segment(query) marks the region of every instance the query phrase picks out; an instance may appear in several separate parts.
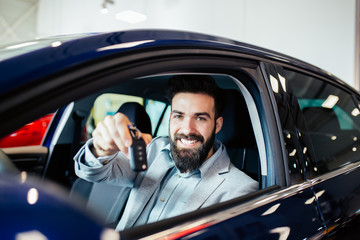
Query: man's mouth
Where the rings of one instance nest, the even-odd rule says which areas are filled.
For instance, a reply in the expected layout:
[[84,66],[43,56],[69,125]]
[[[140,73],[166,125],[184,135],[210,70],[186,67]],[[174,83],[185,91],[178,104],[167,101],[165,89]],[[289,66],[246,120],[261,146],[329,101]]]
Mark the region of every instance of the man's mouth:
[[188,148],[196,146],[197,144],[202,142],[203,141],[203,137],[202,136],[194,135],[189,136],[181,135],[180,135],[175,136],[175,137],[181,147],[185,147]]
[[198,141],[199,140],[190,140],[182,138],[180,139],[178,140],[180,140],[182,144],[191,146],[192,145],[196,144]]

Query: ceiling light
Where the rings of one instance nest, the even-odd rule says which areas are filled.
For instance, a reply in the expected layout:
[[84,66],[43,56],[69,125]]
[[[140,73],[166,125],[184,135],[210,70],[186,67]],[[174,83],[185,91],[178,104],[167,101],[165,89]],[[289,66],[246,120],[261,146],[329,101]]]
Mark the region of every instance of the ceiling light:
[[286,92],[287,91],[286,86],[286,81],[285,77],[281,76],[283,75],[278,74],[279,79],[284,91]]
[[270,81],[272,88],[275,93],[278,93],[279,91],[279,86],[278,81],[274,76],[270,75]]
[[360,114],[360,112],[358,108],[354,108],[352,112],[351,113],[352,115],[356,117],[357,116]]
[[100,11],[101,14],[107,14],[109,12],[108,8],[102,8]]
[[116,14],[115,18],[122,21],[133,24],[141,22],[146,20],[147,18],[147,16],[143,14],[131,10],[127,10]]
[[56,41],[52,43],[51,44],[52,47],[57,47],[62,45],[62,42],[60,41]]
[[32,188],[28,191],[27,200],[30,205],[31,205],[35,204],[38,200],[39,196],[38,190],[36,188]]
[[321,106],[325,108],[332,109],[338,101],[339,99],[339,97],[334,95],[329,95],[327,99],[325,100]]
[[114,4],[114,1],[112,0],[104,0],[104,1],[101,6],[102,6],[102,10],[101,8],[100,13],[105,14],[106,14],[110,11],[109,10],[107,6],[109,4]]

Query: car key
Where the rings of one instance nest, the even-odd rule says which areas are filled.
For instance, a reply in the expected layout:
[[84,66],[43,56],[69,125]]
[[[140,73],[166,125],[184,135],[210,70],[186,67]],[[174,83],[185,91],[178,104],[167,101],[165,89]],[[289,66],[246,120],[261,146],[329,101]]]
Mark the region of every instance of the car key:
[[129,148],[130,161],[130,165],[133,171],[143,171],[147,170],[147,165],[146,146],[145,142],[141,137],[141,131],[134,126],[132,124],[129,128],[132,138],[132,144]]

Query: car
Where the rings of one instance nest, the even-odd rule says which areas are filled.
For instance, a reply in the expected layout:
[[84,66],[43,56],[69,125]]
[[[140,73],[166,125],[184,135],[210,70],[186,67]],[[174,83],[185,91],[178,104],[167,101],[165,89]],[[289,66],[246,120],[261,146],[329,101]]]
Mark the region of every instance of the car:
[[[112,115],[119,111],[134,115],[132,120],[141,131],[151,133],[153,137],[167,136],[170,105],[165,96],[165,86],[170,77],[181,74],[199,74],[211,76],[223,90],[227,98],[224,113],[224,127],[216,136],[225,144],[232,163],[259,183],[259,190],[241,197],[168,219],[119,231],[121,239],[349,239],[359,235],[360,191],[360,123],[359,92],[329,73],[297,59],[266,49],[224,38],[191,32],[149,29],[52,37],[3,47],[0,51],[0,115],[0,136],[4,137],[26,124],[49,114],[54,114],[40,145],[1,148],[21,172],[37,176],[60,185],[68,190],[65,195],[70,200],[81,198],[85,203],[87,211],[95,212],[106,228],[114,229],[123,211],[118,204],[119,199],[128,197],[117,186],[87,182],[75,176],[73,157],[81,146],[89,139],[96,124],[107,115]],[[121,107],[126,104],[135,105],[126,111]],[[3,227],[17,223],[4,221]],[[143,113],[140,118],[137,112]]]
[[100,219],[90,211],[85,211],[82,206],[83,202],[74,198],[69,200],[67,191],[59,185],[47,181],[43,181],[38,177],[29,175],[26,171],[19,172],[15,166],[1,150],[0,153],[0,190],[1,194],[0,203],[0,209],[2,216],[0,219],[1,239],[14,239],[18,240],[23,239],[79,239],[83,238],[90,239],[119,239],[119,235],[114,230],[104,227]]
[[19,147],[23,146],[27,146],[40,145],[44,136],[53,116],[53,113],[42,117],[32,122],[27,124],[14,132],[0,139],[0,148]]

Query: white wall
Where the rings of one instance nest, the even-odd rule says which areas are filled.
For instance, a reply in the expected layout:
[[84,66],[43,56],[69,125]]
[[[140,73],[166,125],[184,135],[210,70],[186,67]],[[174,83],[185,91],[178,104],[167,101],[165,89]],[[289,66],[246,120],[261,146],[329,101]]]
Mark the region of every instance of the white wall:
[[[328,71],[354,86],[355,34],[355,0],[266,0],[135,0],[114,0],[116,4],[108,5],[110,12],[104,15],[100,11],[103,0],[39,0],[38,31],[40,36],[85,32],[91,32],[146,28],[158,28],[188,30],[222,36],[272,49],[311,63]],[[133,10],[147,15],[147,21],[135,24],[124,23],[114,18],[115,14],[128,9]]]
[[33,39],[37,36],[36,27],[37,12],[38,0],[0,0],[0,45],[22,41],[30,39]]
[[[306,0],[298,1],[274,0],[268,1],[256,0],[252,0],[249,6],[248,14],[246,18],[249,23],[246,28],[246,41],[279,51],[316,65],[332,73],[352,85],[354,85],[355,35],[355,1],[345,0]],[[262,8],[255,7],[262,4]]]

